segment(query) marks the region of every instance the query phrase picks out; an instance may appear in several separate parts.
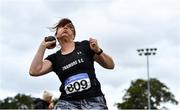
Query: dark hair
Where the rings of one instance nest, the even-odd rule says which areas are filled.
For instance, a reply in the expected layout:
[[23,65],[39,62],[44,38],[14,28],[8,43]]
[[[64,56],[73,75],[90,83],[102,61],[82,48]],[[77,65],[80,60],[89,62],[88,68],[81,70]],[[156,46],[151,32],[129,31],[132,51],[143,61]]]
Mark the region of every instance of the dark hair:
[[74,37],[76,34],[75,28],[71,20],[67,18],[65,18],[61,19],[56,25],[55,23],[55,26],[51,28],[54,30],[55,30],[55,35],[57,35],[57,33],[58,27],[62,27],[66,25],[67,24],[71,24],[73,28],[74,32]]

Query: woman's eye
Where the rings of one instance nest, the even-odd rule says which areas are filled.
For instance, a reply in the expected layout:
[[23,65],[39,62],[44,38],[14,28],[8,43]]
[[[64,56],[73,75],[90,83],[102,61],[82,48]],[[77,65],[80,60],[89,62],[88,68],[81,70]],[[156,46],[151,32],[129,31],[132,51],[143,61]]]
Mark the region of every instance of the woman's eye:
[[74,27],[72,25],[68,25],[68,27],[72,29]]

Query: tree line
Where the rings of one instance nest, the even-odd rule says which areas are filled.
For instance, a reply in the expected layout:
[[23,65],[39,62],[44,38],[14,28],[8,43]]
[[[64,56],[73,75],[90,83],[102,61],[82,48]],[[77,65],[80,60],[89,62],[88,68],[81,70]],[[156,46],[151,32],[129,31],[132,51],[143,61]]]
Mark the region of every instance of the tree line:
[[[114,104],[119,110],[122,109],[147,109],[148,105],[147,99],[148,101],[148,95],[147,80],[141,79],[137,79],[134,81],[132,81],[130,87],[127,89],[125,89],[126,92],[122,98],[122,102],[119,102]],[[175,96],[171,93],[169,89],[165,84],[161,82],[158,79],[152,78],[150,80],[150,99],[151,109],[168,109],[167,107],[163,106],[160,105],[163,103],[171,103],[177,105],[178,103],[178,102],[175,98]],[[22,94],[18,93],[16,96],[12,97],[8,97],[2,100],[0,100],[0,109],[33,109],[34,105],[34,102],[36,98],[29,95]],[[56,103],[58,100],[59,99],[55,99],[54,101],[55,105]]]

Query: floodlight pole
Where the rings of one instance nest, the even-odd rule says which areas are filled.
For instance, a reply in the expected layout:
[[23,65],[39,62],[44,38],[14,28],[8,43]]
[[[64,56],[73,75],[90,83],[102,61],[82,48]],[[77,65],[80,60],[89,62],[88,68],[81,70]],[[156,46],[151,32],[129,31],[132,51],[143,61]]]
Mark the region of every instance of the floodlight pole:
[[146,55],[147,59],[147,72],[148,82],[147,80],[148,86],[148,110],[152,109],[151,108],[150,99],[151,92],[150,91],[150,82],[149,69],[149,55]]
[[149,55],[155,55],[157,50],[157,48],[147,48],[145,49],[139,49],[137,50],[140,56],[145,55],[147,59],[147,74],[148,82],[147,80],[148,93],[148,97],[147,95],[148,101],[148,110],[152,109],[151,108],[150,95],[151,97],[150,86],[150,81],[149,68]]

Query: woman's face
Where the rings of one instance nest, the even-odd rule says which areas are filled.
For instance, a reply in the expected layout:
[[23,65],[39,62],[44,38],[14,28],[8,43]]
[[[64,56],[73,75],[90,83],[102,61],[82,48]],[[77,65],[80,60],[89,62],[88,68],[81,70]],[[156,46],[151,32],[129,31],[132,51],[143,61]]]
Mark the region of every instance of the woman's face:
[[73,40],[75,35],[74,34],[74,29],[72,24],[70,23],[67,24],[61,27],[58,27],[57,32],[57,36],[56,34],[57,38],[58,39],[63,39],[61,38],[72,39]]

